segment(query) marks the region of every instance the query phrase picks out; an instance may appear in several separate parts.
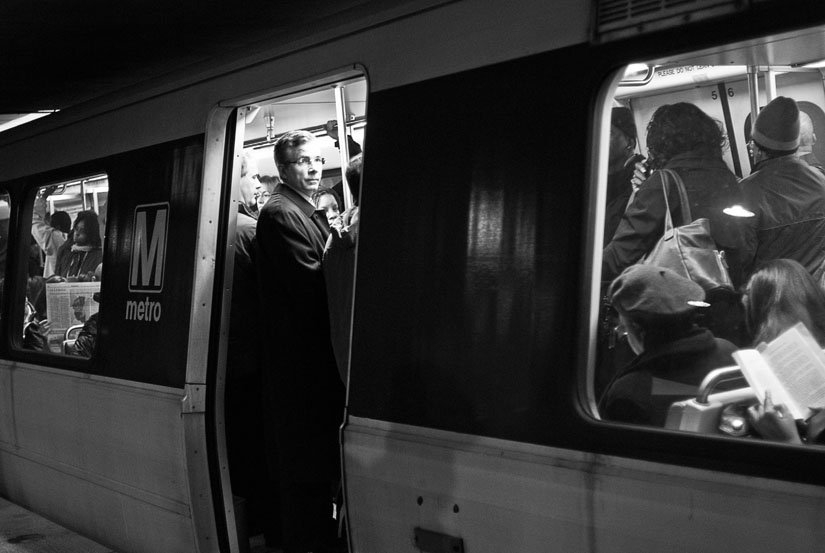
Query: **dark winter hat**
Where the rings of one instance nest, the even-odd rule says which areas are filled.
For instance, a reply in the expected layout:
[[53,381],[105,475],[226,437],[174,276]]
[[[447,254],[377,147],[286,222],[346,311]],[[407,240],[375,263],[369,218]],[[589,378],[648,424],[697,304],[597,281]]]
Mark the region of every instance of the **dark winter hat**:
[[611,283],[608,294],[614,307],[634,318],[653,319],[680,317],[690,314],[698,307],[705,305],[705,293],[702,287],[690,280],[668,269],[647,265],[637,264],[629,267]]
[[637,138],[637,132],[632,112],[629,108],[623,107],[612,107],[611,124],[616,127],[629,137],[635,139]]
[[793,151],[799,147],[799,110],[796,102],[790,98],[779,96],[766,105],[757,116],[753,129],[752,136],[753,140],[763,147],[771,150],[782,151]]

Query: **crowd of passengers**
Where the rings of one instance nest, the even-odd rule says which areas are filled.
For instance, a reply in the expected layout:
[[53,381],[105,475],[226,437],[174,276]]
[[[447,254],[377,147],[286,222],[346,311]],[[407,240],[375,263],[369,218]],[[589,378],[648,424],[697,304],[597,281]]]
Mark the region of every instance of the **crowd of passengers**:
[[[690,102],[660,106],[647,125],[647,161],[637,153],[637,133],[632,113],[625,107],[613,107],[602,276],[605,287],[603,327],[614,326],[628,341],[625,350],[614,332],[601,332],[596,385],[600,415],[607,420],[664,426],[670,406],[675,402],[696,397],[700,385],[711,370],[736,365],[732,352],[770,341],[798,323],[803,323],[822,348],[825,344],[825,170],[811,151],[816,139],[810,119],[791,98],[778,96],[763,108],[755,120],[748,145],[754,169],[746,179],[737,179],[722,158],[727,142],[721,125]],[[715,246],[722,251],[733,286],[708,289],[667,268],[641,263],[662,236],[668,202],[674,226],[685,225],[680,197],[672,184],[666,191],[664,181],[673,178],[683,181],[691,219],[707,218]],[[783,405],[774,405],[769,396],[753,400],[744,410],[750,432],[763,438],[798,443],[823,441],[825,425],[825,411],[813,409],[808,420],[794,420]],[[727,387],[746,387],[744,380]]]
[[[101,280],[103,255],[99,216],[92,210],[77,212],[73,224],[69,213],[59,210],[47,213],[47,198],[56,191],[56,186],[49,186],[36,196],[33,208],[31,232],[31,243],[28,260],[27,294],[23,326],[23,348],[41,351],[52,351],[48,337],[52,324],[47,317],[46,284],[65,282],[92,282]],[[75,298],[72,306],[77,326],[84,325],[63,352],[71,355],[91,358],[95,349],[98,324],[98,312],[87,314],[85,298],[81,296]],[[100,292],[94,294],[93,301],[99,304]]]
[[[321,138],[305,131],[289,131],[277,140],[272,150],[279,177],[261,176],[250,155],[242,159],[236,234],[232,300],[227,357],[226,432],[233,494],[245,499],[247,530],[249,536],[263,535],[267,546],[289,552],[346,551],[346,540],[339,535],[338,521],[329,514],[334,509],[339,514],[341,501],[338,429],[343,418],[355,252],[359,221],[358,199],[362,158],[359,145],[347,135],[350,160],[345,175],[355,205],[344,210],[342,181],[328,188],[320,185],[325,160],[321,155]],[[336,128],[330,121],[326,131],[338,147]]]

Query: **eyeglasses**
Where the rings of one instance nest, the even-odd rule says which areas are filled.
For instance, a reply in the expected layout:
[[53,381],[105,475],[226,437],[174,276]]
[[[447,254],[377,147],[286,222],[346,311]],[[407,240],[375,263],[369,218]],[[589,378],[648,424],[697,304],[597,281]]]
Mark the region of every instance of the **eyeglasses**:
[[316,164],[325,165],[325,158],[319,156],[314,158],[310,158],[309,156],[302,156],[293,161],[288,161],[284,164],[295,164],[301,166],[306,166],[312,164]]
[[255,199],[262,198],[267,199],[271,197],[271,193],[269,192],[255,192],[253,195]]

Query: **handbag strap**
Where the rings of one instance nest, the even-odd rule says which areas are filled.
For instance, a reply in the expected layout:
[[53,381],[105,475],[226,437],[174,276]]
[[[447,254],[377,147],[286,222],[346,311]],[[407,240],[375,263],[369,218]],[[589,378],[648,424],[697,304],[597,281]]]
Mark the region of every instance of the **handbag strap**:
[[668,196],[668,185],[669,181],[674,181],[679,196],[682,220],[682,225],[689,224],[692,220],[690,209],[689,202],[683,181],[676,171],[669,169],[661,169],[662,178],[663,192],[666,206],[665,231],[673,227],[672,219]]

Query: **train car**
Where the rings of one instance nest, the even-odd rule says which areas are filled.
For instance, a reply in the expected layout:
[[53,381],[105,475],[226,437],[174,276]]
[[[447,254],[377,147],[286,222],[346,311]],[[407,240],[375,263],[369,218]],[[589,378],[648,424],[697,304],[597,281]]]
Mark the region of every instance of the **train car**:
[[[352,553],[442,552],[819,551],[825,541],[825,450],[815,445],[794,445],[718,433],[715,418],[700,431],[678,421],[663,428],[610,422],[599,411],[598,373],[602,257],[611,107],[632,108],[644,155],[643,129],[658,105],[688,100],[722,123],[728,136],[727,165],[741,178],[751,173],[747,155],[750,122],[760,107],[778,95],[796,97],[824,138],[825,7],[801,0],[703,0],[685,2],[425,0],[369,3],[307,33],[285,35],[251,49],[54,114],[0,134],[0,229],[3,281],[0,339],[0,495],[122,553],[244,551],[249,548],[243,503],[233,495],[224,410],[232,303],[234,241],[243,158],[256,160],[260,175],[273,175],[272,144],[286,130],[305,128],[323,141],[326,185],[344,182],[344,204],[353,202],[343,172],[354,144],[363,149],[361,217],[340,440],[345,502],[339,516]],[[95,212],[84,221],[81,255],[64,279],[45,279],[33,231],[56,213]],[[86,354],[77,355],[81,330],[94,317],[97,340]]]

